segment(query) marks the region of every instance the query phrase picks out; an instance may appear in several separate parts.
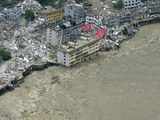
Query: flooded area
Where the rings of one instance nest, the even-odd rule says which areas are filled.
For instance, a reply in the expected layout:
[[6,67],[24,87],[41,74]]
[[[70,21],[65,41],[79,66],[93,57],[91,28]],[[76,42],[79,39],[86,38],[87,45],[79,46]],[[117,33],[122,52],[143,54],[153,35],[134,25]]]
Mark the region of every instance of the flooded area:
[[24,83],[13,91],[0,96],[0,120],[160,120],[160,49],[160,23],[143,27],[136,35],[133,39],[124,43],[119,51],[113,51],[102,53],[95,59],[72,68],[56,67],[52,67],[43,71],[35,72],[26,78]]

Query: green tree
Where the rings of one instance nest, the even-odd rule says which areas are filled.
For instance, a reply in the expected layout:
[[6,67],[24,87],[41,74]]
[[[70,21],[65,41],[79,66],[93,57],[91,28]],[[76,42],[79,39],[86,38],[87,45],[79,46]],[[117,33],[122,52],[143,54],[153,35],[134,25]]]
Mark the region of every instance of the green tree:
[[0,0],[0,6],[5,7],[12,7],[19,2],[17,1],[19,0]]
[[33,21],[35,19],[35,15],[33,11],[31,10],[26,10],[25,13],[25,19],[29,21]]
[[7,60],[11,59],[11,53],[4,48],[0,48],[0,57],[1,59],[6,61]]
[[49,5],[56,7],[61,7],[64,3],[65,0],[37,0],[38,2],[44,6]]
[[114,0],[114,3],[112,0],[113,6],[115,9],[122,9],[124,7],[123,0],[115,0],[117,1]]

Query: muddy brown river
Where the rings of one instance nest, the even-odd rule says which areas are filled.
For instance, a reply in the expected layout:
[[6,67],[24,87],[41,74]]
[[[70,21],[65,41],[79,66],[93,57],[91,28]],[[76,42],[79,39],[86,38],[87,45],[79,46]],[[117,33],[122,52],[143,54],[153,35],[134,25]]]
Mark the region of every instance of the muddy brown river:
[[[114,51],[102,53],[96,59],[89,62],[78,65],[72,68],[56,67],[52,67],[43,71],[35,72],[26,78],[24,83],[13,91],[0,96],[0,120],[160,120],[160,24],[154,24],[142,28],[133,39],[124,43],[119,51]],[[55,82],[56,79],[59,82]]]

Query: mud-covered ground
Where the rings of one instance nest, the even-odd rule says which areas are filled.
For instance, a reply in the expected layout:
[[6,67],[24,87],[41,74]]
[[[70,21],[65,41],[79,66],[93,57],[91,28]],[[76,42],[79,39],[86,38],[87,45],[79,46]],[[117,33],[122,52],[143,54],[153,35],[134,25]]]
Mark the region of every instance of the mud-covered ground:
[[24,83],[20,87],[13,91],[0,96],[0,120],[160,120],[160,24],[156,24],[143,27],[141,31],[135,36],[135,38],[123,44],[121,49],[117,52],[113,51],[107,53],[103,53],[95,60],[75,66],[74,68],[54,67],[48,69],[44,71],[36,72],[26,78]]

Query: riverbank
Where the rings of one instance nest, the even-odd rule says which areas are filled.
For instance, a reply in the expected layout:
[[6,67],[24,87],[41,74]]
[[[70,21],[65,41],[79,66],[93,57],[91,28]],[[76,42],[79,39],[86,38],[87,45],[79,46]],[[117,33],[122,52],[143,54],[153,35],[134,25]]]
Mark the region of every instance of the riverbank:
[[52,120],[100,120],[152,120],[156,120],[160,119],[160,106],[159,102],[160,98],[159,93],[160,77],[159,73],[160,55],[160,24],[155,24],[153,25],[144,26],[136,35],[133,39],[122,44],[122,48],[118,51],[111,51],[107,53],[102,53],[98,58],[87,63],[83,63],[72,68],[56,67],[52,67],[43,71],[35,72],[27,77],[21,87],[17,88],[13,91],[1,96],[0,107],[0,118],[6,120],[10,118],[14,120]]

